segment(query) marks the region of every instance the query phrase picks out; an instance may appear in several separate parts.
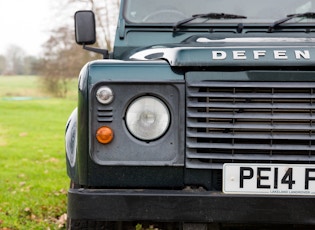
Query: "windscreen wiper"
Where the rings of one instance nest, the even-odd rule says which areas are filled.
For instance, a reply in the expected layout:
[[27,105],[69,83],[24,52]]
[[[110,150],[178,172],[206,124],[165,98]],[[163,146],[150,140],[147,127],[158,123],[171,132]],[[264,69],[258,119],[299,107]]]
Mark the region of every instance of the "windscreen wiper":
[[291,14],[287,15],[287,17],[276,21],[269,26],[268,32],[272,32],[273,29],[278,26],[294,18],[315,18],[315,12],[305,12],[307,13],[295,14]]
[[247,17],[245,16],[232,14],[218,13],[208,13],[206,14],[197,14],[193,15],[189,18],[181,20],[174,24],[173,29],[173,31],[175,31],[181,26],[184,24],[185,24],[198,18],[213,19],[246,19]]

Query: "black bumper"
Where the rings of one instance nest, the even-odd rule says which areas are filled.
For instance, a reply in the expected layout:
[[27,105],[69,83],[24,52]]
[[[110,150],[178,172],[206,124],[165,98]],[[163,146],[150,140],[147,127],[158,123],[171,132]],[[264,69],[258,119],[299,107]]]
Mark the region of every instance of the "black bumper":
[[70,189],[68,195],[68,217],[72,219],[77,219],[105,221],[144,221],[179,222],[206,222],[229,223],[251,223],[300,224],[315,224],[315,196],[261,196],[225,195],[221,193],[198,191],[131,190],[110,190],[78,189]]

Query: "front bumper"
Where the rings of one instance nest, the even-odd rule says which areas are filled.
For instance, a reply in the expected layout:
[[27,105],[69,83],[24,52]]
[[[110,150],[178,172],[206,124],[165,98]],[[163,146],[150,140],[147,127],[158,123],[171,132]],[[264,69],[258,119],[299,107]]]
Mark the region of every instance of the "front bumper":
[[315,224],[315,196],[271,196],[253,195],[249,196],[241,195],[226,195],[217,192],[193,190],[176,191],[166,190],[116,190],[94,189],[70,189],[68,193],[68,218],[80,220],[115,221],[147,221],[170,222],[193,222],[240,223],[257,224],[261,223],[272,224]]

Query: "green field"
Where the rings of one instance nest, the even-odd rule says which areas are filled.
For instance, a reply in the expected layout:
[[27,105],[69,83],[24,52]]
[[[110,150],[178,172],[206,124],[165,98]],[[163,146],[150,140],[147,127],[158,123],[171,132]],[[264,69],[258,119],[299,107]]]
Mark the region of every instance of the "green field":
[[6,77],[0,76],[0,189],[1,193],[0,198],[0,229],[64,229],[66,213],[66,198],[69,182],[66,172],[64,145],[64,131],[66,122],[69,115],[76,105],[76,83],[71,88],[71,96],[67,98],[54,98],[40,91],[40,85],[37,77]]

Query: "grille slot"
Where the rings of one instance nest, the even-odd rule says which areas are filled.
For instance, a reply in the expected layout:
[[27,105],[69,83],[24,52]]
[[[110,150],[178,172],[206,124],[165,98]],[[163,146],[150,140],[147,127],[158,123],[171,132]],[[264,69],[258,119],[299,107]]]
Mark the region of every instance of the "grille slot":
[[98,107],[97,110],[97,121],[100,122],[112,122],[113,120],[113,109],[111,108],[104,108]]
[[309,82],[228,82],[200,81],[187,83],[187,115],[186,164],[187,168],[216,169],[221,169],[224,163],[240,162],[247,163],[315,163],[315,137],[313,136],[315,128],[315,83]]

